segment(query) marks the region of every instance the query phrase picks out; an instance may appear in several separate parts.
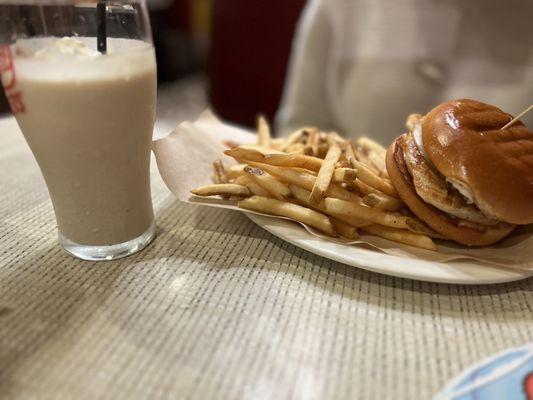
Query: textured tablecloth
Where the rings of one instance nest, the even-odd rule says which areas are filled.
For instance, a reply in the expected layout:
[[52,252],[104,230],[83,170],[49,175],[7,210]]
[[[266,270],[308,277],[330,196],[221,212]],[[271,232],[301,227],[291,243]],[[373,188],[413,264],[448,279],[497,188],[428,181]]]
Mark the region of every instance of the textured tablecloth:
[[57,244],[53,211],[40,172],[12,118],[0,122],[0,399],[428,399],[463,368],[494,352],[526,343],[533,338],[533,279],[503,285],[475,287],[423,283],[378,275],[317,257],[272,236],[236,212],[177,203],[158,177],[154,162],[152,186],[158,229],[157,240],[141,253],[115,262],[96,263],[79,261],[66,255]]

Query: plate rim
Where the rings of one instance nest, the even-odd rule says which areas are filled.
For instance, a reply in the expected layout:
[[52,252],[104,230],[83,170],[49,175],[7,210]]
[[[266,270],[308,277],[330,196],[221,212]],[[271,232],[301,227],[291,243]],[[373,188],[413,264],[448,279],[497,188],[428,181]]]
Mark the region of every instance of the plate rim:
[[[286,227],[292,226],[299,229],[294,222],[245,212],[246,216],[256,224],[275,236],[298,247],[317,255],[331,260],[379,274],[405,279],[435,283],[467,285],[499,284],[522,280],[533,276],[533,271],[520,271],[503,268],[488,264],[473,264],[469,265],[467,260],[450,261],[446,263],[415,259],[410,260],[419,265],[433,268],[438,265],[451,273],[454,269],[463,273],[462,269],[466,267],[487,268],[491,271],[491,276],[486,278],[470,277],[466,275],[454,277],[452,273],[449,277],[440,276],[422,275],[410,273],[400,270],[396,271],[385,268],[374,262],[369,263],[363,263],[359,260],[334,253],[332,249],[326,249],[312,245],[303,240],[296,238],[292,238],[277,228],[280,224]],[[387,259],[387,264],[396,261],[405,262],[406,258],[379,252],[375,250],[352,246],[355,252]],[[302,233],[309,236],[309,241],[320,242],[317,238],[300,228]],[[348,246],[344,244],[324,241],[327,245]],[[275,223],[266,223],[270,221]]]

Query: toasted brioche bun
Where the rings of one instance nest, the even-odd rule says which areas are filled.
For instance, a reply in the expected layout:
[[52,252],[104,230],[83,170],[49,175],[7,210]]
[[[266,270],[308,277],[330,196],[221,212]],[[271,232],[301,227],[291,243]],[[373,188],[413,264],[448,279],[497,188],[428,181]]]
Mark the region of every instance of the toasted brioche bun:
[[504,130],[500,129],[511,120],[512,116],[493,106],[473,100],[462,99],[447,102],[435,107],[422,120],[422,138],[426,155],[440,174],[469,195],[484,214],[512,224],[526,224],[533,223],[533,132],[519,121]]
[[458,224],[457,220],[450,217],[445,213],[425,202],[417,195],[412,180],[405,163],[402,147],[396,143],[405,139],[405,135],[402,135],[393,142],[387,150],[386,161],[386,167],[392,183],[397,191],[400,197],[414,214],[437,232],[449,239],[468,246],[483,246],[493,244],[497,242],[506,236],[514,229],[514,225],[502,223],[494,226],[479,226],[480,230],[467,226],[463,226]]

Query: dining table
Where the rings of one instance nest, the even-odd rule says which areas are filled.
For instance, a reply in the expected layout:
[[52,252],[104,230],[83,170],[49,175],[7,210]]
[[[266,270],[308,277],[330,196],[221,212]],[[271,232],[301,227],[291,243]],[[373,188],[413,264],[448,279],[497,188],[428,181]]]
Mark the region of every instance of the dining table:
[[[115,261],[91,262],[72,258],[58,245],[56,221],[47,189],[38,167],[13,117],[5,116],[0,122],[0,399],[418,399],[430,399],[465,368],[499,351],[529,343],[533,337],[533,278],[495,285],[451,285],[403,279],[358,269],[312,254],[272,235],[239,212],[178,202],[162,181],[152,158],[151,183],[158,237],[142,252]],[[205,104],[200,94],[200,105],[185,106],[187,89],[179,85],[161,93],[155,136],[163,136],[182,119],[194,118]]]

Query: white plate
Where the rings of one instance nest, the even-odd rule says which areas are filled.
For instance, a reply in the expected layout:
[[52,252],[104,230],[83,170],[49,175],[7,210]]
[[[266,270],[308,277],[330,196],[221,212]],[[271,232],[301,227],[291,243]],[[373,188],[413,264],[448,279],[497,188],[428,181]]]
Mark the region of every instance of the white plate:
[[533,276],[533,272],[520,271],[494,267],[469,260],[461,260],[442,263],[407,258],[389,255],[373,250],[367,249],[352,245],[346,245],[322,240],[308,233],[305,229],[290,221],[253,214],[245,213],[251,220],[272,234],[303,249],[332,260],[370,271],[398,277],[424,281],[457,284],[491,284],[507,282],[524,279]]

